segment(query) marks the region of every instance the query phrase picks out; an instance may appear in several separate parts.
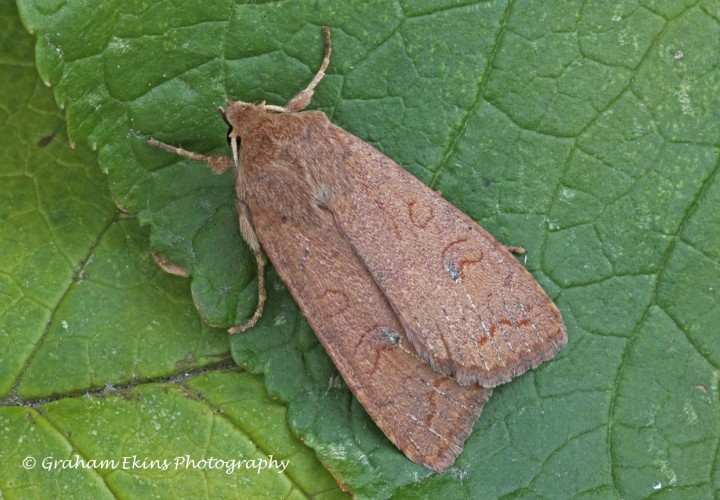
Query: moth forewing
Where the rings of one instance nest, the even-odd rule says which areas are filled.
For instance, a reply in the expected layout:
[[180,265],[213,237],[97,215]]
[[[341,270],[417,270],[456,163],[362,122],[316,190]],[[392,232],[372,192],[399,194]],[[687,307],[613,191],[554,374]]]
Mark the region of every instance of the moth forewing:
[[349,193],[335,192],[332,205],[338,224],[394,309],[419,354],[438,371],[454,377],[463,384],[477,384],[490,387],[506,382],[554,356],[567,343],[567,334],[559,311],[535,280],[506,248],[470,218],[367,143],[335,126],[334,137],[344,151],[345,171],[351,178]]

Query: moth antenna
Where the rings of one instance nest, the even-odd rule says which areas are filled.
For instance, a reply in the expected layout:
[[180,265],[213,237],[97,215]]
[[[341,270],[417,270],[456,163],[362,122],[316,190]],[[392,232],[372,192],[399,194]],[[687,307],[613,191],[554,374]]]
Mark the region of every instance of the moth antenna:
[[256,105],[256,107],[261,108],[267,111],[267,110],[280,113],[287,112],[286,108],[282,106],[272,105],[268,105],[265,100],[262,100],[261,102]]
[[271,111],[281,113],[287,112],[288,110],[286,107],[274,105],[265,105],[265,109]]
[[314,93],[315,88],[323,78],[330,61],[331,49],[331,42],[330,29],[327,25],[323,27],[323,32],[325,39],[325,54],[320,68],[312,80],[305,89],[300,92],[289,101],[285,108],[289,112],[293,112],[300,111],[308,106]]

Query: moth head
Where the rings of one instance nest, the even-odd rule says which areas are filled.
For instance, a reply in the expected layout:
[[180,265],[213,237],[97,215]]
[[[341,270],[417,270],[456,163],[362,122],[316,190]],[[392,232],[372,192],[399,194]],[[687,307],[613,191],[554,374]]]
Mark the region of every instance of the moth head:
[[239,167],[239,151],[242,140],[255,126],[262,117],[267,114],[269,108],[274,110],[275,106],[266,106],[264,102],[257,105],[240,101],[234,101],[227,99],[227,108],[219,108],[222,117],[229,127],[227,138],[232,149],[233,157],[236,167]]

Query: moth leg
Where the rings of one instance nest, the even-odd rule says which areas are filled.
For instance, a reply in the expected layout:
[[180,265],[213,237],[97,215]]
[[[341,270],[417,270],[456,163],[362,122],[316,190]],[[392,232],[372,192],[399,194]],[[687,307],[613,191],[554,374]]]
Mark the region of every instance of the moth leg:
[[315,88],[322,79],[329,64],[331,52],[331,46],[330,29],[327,25],[323,27],[323,32],[325,40],[325,54],[320,68],[312,80],[307,87],[292,98],[285,107],[286,111],[291,112],[300,111],[309,105],[314,92]]
[[149,145],[170,153],[195,160],[207,162],[214,173],[221,174],[234,165],[232,157],[225,155],[204,155],[185,150],[185,149],[166,144],[151,138],[147,141]]
[[237,207],[240,223],[240,230],[244,239],[253,250],[257,265],[258,285],[258,302],[254,314],[248,321],[241,325],[232,327],[227,331],[232,334],[245,331],[255,325],[262,315],[266,296],[264,276],[264,270],[266,263],[266,259],[252,224],[248,207],[243,201],[237,200]]
[[511,246],[507,245],[506,248],[512,253],[516,255],[522,255],[526,253],[526,249],[524,247],[518,246]]

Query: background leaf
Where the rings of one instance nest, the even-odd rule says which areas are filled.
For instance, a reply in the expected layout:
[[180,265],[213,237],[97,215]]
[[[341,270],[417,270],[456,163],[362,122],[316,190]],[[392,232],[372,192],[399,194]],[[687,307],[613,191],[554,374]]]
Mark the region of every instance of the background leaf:
[[[225,126],[213,110],[227,98],[283,104],[306,84],[321,61],[321,24],[333,26],[334,58],[313,102],[337,124],[377,146],[504,241],[528,249],[527,266],[556,301],[568,325],[570,344],[555,360],[496,390],[453,470],[436,475],[405,460],[375,428],[343,385],[281,283],[271,274],[269,309],[257,329],[231,340],[232,357],[253,372],[263,373],[266,390],[288,407],[291,426],[315,450],[323,463],[358,496],[611,496],[634,497],[671,493],[707,497],[717,491],[718,391],[720,296],[720,189],[718,185],[720,4],[716,1],[546,2],[285,2],[250,4],[216,1],[196,3],[87,2],[72,4],[19,0],[23,23],[37,36],[36,65],[65,111],[72,140],[97,147],[115,201],[149,227],[151,248],[163,260],[192,275],[190,293],[203,318],[213,326],[241,322],[255,307],[253,262],[240,239],[234,214],[232,178],[146,147],[148,135],[200,152],[226,151]],[[169,356],[134,359],[149,318],[178,318],[171,306],[188,300],[179,279],[156,274],[151,281],[173,282],[177,295],[153,289],[170,300],[149,313],[153,300],[132,289],[134,272],[121,273],[122,257],[104,258],[107,296],[101,303],[129,299],[125,334],[112,338],[120,356],[64,332],[64,308],[74,304],[67,330],[89,317],[110,321],[75,288],[71,270],[94,253],[86,248],[102,234],[136,234],[108,208],[88,240],[66,233],[83,251],[68,256],[66,286],[45,302],[45,318],[6,309],[2,330],[13,350],[0,365],[12,401],[61,396],[131,379],[137,362],[141,378],[176,374],[179,355],[192,344],[191,366],[206,364],[228,349],[224,335],[196,324],[194,340],[178,339],[156,328],[157,342],[179,342]],[[13,304],[25,296],[26,268],[12,262],[2,275]],[[12,215],[31,214],[38,197],[28,188],[8,189]],[[126,244],[146,277],[152,271],[140,237],[116,236]],[[42,264],[47,237],[22,240]],[[55,358],[73,372],[69,380],[43,371]],[[2,137],[12,144],[30,144],[35,128],[23,135],[11,130]],[[69,215],[58,218],[72,228],[85,227]],[[88,327],[80,333],[102,336],[103,326]],[[27,165],[27,154],[15,153]]]

